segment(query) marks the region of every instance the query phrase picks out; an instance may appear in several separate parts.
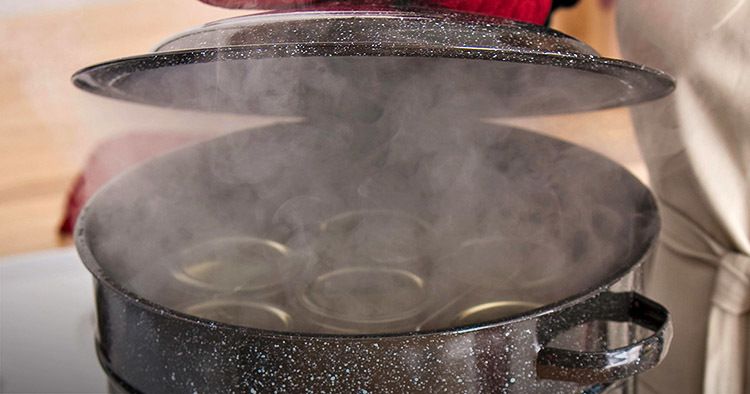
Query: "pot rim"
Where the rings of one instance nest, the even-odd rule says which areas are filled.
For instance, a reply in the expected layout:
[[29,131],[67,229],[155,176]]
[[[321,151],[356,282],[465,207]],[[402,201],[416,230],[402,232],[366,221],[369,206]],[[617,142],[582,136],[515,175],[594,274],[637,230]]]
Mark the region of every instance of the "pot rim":
[[[138,295],[107,275],[96,259],[90,246],[86,231],[86,220],[93,203],[108,189],[118,183],[110,181],[90,198],[77,219],[75,233],[75,246],[84,265],[98,282],[106,286],[128,302],[134,304],[152,313],[213,329],[229,330],[259,337],[287,339],[310,338],[308,339],[373,340],[388,338],[405,338],[445,336],[492,329],[534,319],[564,310],[591,299],[604,292],[628,274],[638,269],[654,251],[661,226],[661,222],[655,198],[651,192],[646,193],[642,210],[652,212],[649,225],[645,227],[644,232],[652,232],[645,237],[640,250],[634,250],[630,264],[622,264],[621,268],[611,272],[604,281],[584,289],[573,295],[511,317],[492,320],[477,324],[456,326],[431,330],[370,334],[354,334],[291,332],[267,330],[214,321],[193,316],[164,306]],[[638,187],[648,190],[646,186],[624,167],[603,155],[579,146],[589,154],[616,166]],[[550,136],[543,136],[567,145],[571,144]],[[127,175],[130,171],[115,178]]]

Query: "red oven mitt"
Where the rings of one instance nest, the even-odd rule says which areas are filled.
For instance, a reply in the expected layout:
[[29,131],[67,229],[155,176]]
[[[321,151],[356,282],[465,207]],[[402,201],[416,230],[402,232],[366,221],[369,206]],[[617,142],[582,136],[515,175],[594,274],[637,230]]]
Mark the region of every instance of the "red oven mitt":
[[[476,13],[492,16],[501,17],[536,24],[545,24],[553,7],[553,3],[574,3],[578,0],[436,0],[411,0],[416,5],[424,5],[450,9],[463,12]],[[285,9],[306,6],[326,6],[333,2],[325,0],[199,0],[209,4],[226,8],[261,9]],[[360,7],[370,5],[380,8],[389,2],[386,0],[356,0],[349,2],[338,2],[338,4],[355,4]],[[398,5],[404,5],[399,0]]]

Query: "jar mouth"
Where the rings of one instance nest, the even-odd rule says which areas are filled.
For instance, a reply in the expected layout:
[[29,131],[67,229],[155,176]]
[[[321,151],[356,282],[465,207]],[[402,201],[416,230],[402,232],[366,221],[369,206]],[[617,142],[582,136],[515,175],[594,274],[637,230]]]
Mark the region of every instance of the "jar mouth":
[[414,216],[395,210],[361,210],[341,213],[320,223],[320,240],[318,250],[322,264],[333,266],[341,264],[345,266],[387,266],[397,268],[411,267],[422,259],[431,240],[431,229],[430,224]]
[[442,275],[462,282],[468,285],[491,289],[505,288],[523,290],[527,290],[538,287],[555,280],[566,273],[566,266],[567,260],[561,250],[552,245],[538,243],[530,240],[499,236],[492,236],[480,238],[474,238],[461,242],[456,250],[442,257],[439,265],[443,271]]
[[351,326],[386,325],[405,321],[416,316],[424,309],[429,293],[426,283],[422,278],[409,271],[382,267],[349,267],[326,272],[311,281],[304,289],[300,297],[304,307],[319,317],[331,320],[333,326],[342,327]]
[[480,324],[489,321],[494,321],[519,315],[544,306],[541,304],[523,301],[516,301],[510,300],[508,301],[496,301],[488,302],[472,306],[462,311],[456,315],[453,324],[459,326]]
[[213,321],[229,324],[266,330],[279,331],[290,330],[293,326],[293,321],[292,316],[283,309],[275,305],[269,303],[257,302],[233,298],[220,298],[191,305],[181,308],[186,314],[197,317]]
[[284,273],[290,269],[290,251],[284,246],[271,240],[248,237],[227,237],[213,239],[190,246],[182,250],[170,259],[170,270],[174,278],[179,282],[189,286],[217,291],[232,292],[253,292],[278,287],[284,279]]

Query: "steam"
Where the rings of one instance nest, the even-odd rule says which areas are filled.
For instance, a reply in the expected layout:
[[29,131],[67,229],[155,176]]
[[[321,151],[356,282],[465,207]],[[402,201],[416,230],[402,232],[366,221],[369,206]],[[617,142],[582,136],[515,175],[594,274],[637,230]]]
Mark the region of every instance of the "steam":
[[[245,312],[235,320],[226,305],[263,305],[262,327],[272,327],[267,310],[280,311],[284,330],[307,332],[364,333],[435,329],[456,325],[459,314],[477,305],[507,301],[514,305],[542,305],[561,300],[599,283],[630,260],[640,247],[638,213],[647,197],[621,169],[582,149],[531,133],[478,121],[486,108],[507,105],[510,109],[533,105],[534,97],[521,97],[514,103],[493,102],[496,92],[466,82],[467,73],[493,71],[477,60],[382,57],[299,57],[253,61],[236,60],[165,69],[132,83],[163,95],[161,99],[232,112],[258,111],[264,114],[303,117],[299,122],[238,131],[159,157],[114,182],[93,204],[84,227],[95,254],[108,275],[142,297],[186,313],[220,299],[223,312],[200,316],[252,326],[253,317]],[[186,261],[185,251],[198,244],[233,245],[214,241],[241,237],[268,240],[288,249],[277,271],[279,285],[262,293],[231,279],[232,287],[194,286],[174,274]],[[253,270],[236,268],[247,263],[235,255],[223,268],[239,275]],[[517,82],[540,75],[524,75],[521,67],[510,65]],[[554,81],[578,90],[578,81]],[[165,78],[177,78],[181,83],[167,83]]]

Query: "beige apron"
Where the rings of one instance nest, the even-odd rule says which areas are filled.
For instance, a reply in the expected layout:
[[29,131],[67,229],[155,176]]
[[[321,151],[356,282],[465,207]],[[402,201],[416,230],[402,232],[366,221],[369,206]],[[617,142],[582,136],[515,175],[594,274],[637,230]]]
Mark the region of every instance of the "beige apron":
[[750,160],[750,0],[620,0],[618,8],[618,26],[623,55],[627,59],[665,70],[677,79],[677,89],[673,95],[656,103],[641,105],[632,111],[640,145],[649,169],[652,187],[659,201],[663,220],[662,240],[649,271],[647,293],[666,305],[674,315],[675,334],[671,350],[662,366],[644,376],[643,382],[657,393],[750,393],[748,378],[748,312],[750,308]]

